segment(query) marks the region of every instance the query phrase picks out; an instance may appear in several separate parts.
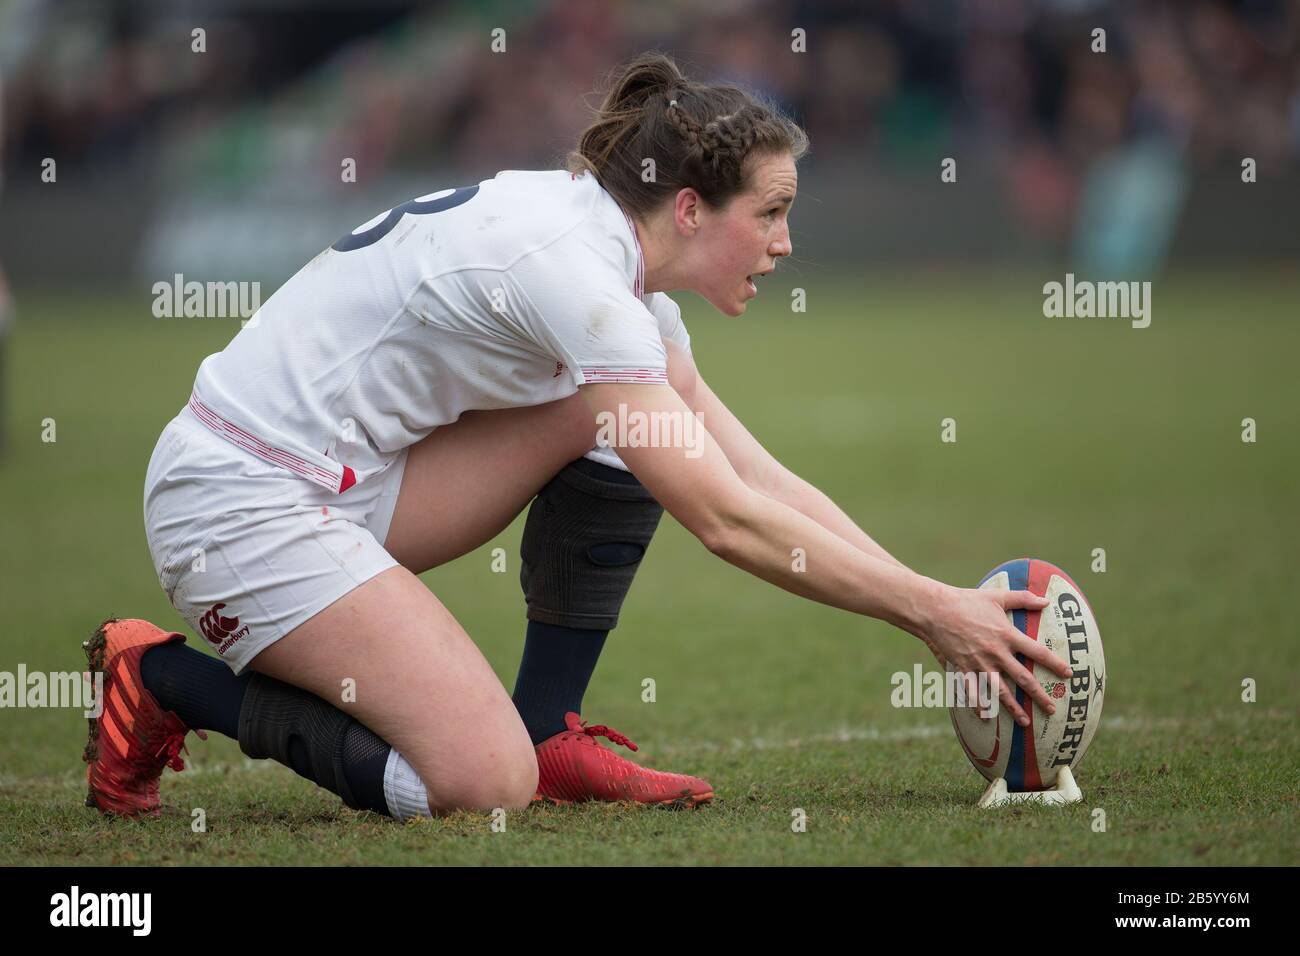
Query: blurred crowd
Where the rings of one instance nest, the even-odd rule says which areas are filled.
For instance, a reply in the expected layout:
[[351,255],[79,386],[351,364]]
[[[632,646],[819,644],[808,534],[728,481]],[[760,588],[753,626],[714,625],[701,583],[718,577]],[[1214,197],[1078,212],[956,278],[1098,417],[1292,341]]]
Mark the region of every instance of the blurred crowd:
[[[803,167],[862,170],[890,189],[902,176],[936,181],[937,157],[952,156],[994,186],[988,214],[1009,220],[1031,248],[1070,249],[1074,266],[1108,275],[1146,273],[1167,259],[1195,171],[1237,168],[1247,156],[1276,181],[1300,167],[1300,0],[663,0],[363,0],[0,0],[0,188],[38,190],[43,159],[56,158],[60,180],[87,186],[103,221],[103,195],[153,198],[148,228],[138,235],[137,271],[150,276],[195,270],[218,275],[288,274],[327,234],[371,213],[343,211],[318,223],[277,214],[285,201],[301,212],[338,205],[319,201],[340,183],[342,157],[351,158],[360,182],[424,177],[428,170],[486,177],[498,169],[558,167],[589,118],[599,80],[622,60],[646,49],[669,51],[692,78],[734,81],[771,97],[808,130],[813,148]],[[128,244],[112,224],[89,230],[76,250],[64,220],[31,203],[15,242],[68,260],[57,272],[125,271],[125,258],[105,257],[105,243]],[[0,267],[0,395],[11,303]],[[967,247],[984,245],[986,215],[967,218]],[[80,214],[85,188],[56,194]],[[916,216],[906,200],[893,226]],[[99,179],[126,187],[95,191]]]
[[[734,81],[772,97],[808,129],[813,146],[804,170],[860,169],[880,183],[935,176],[938,157],[953,156],[995,190],[998,208],[1029,242],[1074,250],[1086,265],[1111,272],[1150,268],[1167,258],[1196,170],[1234,170],[1248,156],[1275,181],[1300,166],[1300,0],[672,0],[642,4],[624,0],[316,0],[0,0],[0,75],[3,91],[3,168],[33,184],[45,156],[86,184],[99,175],[148,183],[163,194],[287,198],[309,206],[338,186],[346,157],[364,184],[429,174],[491,176],[497,169],[558,167],[590,116],[600,79],[623,59],[650,48],[670,52],[692,78]],[[173,231],[212,217],[212,211],[169,208],[159,221]],[[177,239],[159,226],[151,247],[164,250]]]
[[[1086,163],[1127,140],[1156,137],[1198,163],[1250,155],[1262,163],[1295,162],[1300,155],[1300,5],[1282,0],[1096,3],[1085,0],[914,0],[876,3],[739,0],[645,4],[584,0],[526,3],[235,4],[0,0],[0,67],[5,78],[6,160],[10,168],[53,155],[68,165],[100,168],[165,161],[187,173],[239,179],[252,164],[298,183],[315,175],[338,179],[337,155],[352,155],[367,174],[426,164],[479,169],[503,163],[521,167],[556,162],[587,118],[581,96],[619,59],[648,47],[669,51],[697,75],[737,81],[769,94],[790,109],[813,137],[812,163],[844,157],[899,164],[941,148],[1025,165],[1025,176],[1051,180],[1055,165]],[[204,28],[206,53],[192,53],[192,28]],[[794,29],[805,30],[806,53],[791,52]],[[1106,53],[1094,53],[1093,29],[1105,29]],[[496,26],[504,30],[504,53],[489,49]]]

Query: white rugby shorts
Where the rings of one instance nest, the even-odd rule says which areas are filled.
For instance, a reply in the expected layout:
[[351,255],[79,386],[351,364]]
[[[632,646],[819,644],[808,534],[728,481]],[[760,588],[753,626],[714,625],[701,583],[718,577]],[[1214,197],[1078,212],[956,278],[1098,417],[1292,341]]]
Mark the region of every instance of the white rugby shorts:
[[361,584],[398,563],[383,547],[394,512],[407,457],[405,448],[385,470],[340,493],[305,480],[291,471],[257,457],[214,433],[186,407],[165,427],[149,462],[144,491],[145,532],[161,586],[196,635],[205,640],[238,674],[262,650]]

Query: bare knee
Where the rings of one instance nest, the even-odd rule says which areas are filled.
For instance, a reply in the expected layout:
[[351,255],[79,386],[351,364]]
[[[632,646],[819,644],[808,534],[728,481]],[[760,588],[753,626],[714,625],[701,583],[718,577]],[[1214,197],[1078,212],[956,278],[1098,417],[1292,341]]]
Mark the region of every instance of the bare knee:
[[498,808],[514,810],[528,806],[536,792],[538,780],[538,768],[534,750],[529,746],[526,752],[493,755],[491,759],[470,761],[437,774],[425,781],[431,809],[438,813],[458,810],[489,811]]

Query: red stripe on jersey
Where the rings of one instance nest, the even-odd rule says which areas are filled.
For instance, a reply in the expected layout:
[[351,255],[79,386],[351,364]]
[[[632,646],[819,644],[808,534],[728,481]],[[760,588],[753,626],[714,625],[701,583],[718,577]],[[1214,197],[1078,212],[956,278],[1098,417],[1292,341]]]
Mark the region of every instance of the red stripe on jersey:
[[343,466],[341,475],[313,464],[283,449],[273,446],[248,432],[216,413],[199,400],[196,395],[192,395],[189,404],[190,409],[202,423],[220,437],[270,463],[284,468],[304,478],[336,492],[341,493],[356,482],[355,474],[349,466]]
[[639,298],[644,296],[644,257],[637,233],[634,221],[627,211],[620,207],[632,233],[637,252],[637,264],[633,287],[634,294]]
[[322,474],[334,477],[333,473],[317,466],[298,456],[269,444],[226,419],[201,402],[196,396],[191,395],[191,404],[196,411],[200,409],[208,415],[210,419],[242,438],[248,441],[259,445],[268,451],[275,453],[287,461],[295,464],[300,468],[314,470]]
[[[191,406],[191,409],[204,425],[224,439],[263,459],[330,488],[337,479],[334,475],[315,466],[304,466],[297,457],[260,441],[238,429],[229,422],[204,407]],[[329,478],[328,482],[320,481],[321,477]]]
[[583,370],[602,371],[616,371],[639,372],[662,374],[666,369],[646,367],[620,366],[600,365],[598,366],[584,366]]
[[590,383],[603,382],[644,382],[658,384],[667,384],[667,374],[666,369],[627,368],[604,366],[596,367],[583,367],[581,371],[585,380]]

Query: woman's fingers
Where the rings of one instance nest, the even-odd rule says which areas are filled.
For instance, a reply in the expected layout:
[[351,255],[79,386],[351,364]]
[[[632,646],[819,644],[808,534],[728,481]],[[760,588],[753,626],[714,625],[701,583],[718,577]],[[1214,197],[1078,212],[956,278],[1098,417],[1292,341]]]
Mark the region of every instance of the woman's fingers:
[[1035,594],[1031,591],[1024,590],[1001,592],[989,592],[999,596],[1004,609],[1008,610],[1017,609],[1040,610],[1045,608],[1051,603],[1049,599]]
[[955,703],[959,706],[963,706],[978,714],[981,708],[978,688],[979,682],[975,673],[967,671],[955,671],[959,683],[955,688],[959,696]]
[[[969,633],[969,649],[948,659],[965,661],[963,684],[966,690],[967,705],[977,709],[977,675],[986,675],[991,682],[996,677],[998,702],[1018,724],[1027,725],[1030,717],[1025,709],[1035,704],[1047,714],[1055,714],[1056,707],[1048,692],[1035,677],[1032,667],[1039,665],[1064,679],[1072,675],[1069,664],[1044,645],[1031,639],[1002,616],[1000,628],[986,617],[987,611],[968,606],[956,615],[934,635],[928,635],[926,642],[939,657],[938,643],[950,644],[949,637]],[[1018,609],[1040,612],[1052,603],[1049,599],[1024,589],[1013,591],[980,591],[980,601],[995,601],[1003,614]],[[1023,690],[1024,704],[1016,702],[1015,687]],[[1015,655],[1022,655],[1026,661],[1023,665]]]
[[[1010,644],[1015,653],[1021,654],[1044,666],[1063,678],[1071,676],[1072,671],[1068,663],[1059,657],[1044,645],[1029,638],[1017,628],[1009,627],[1007,632]],[[1002,598],[1002,607],[1007,610],[1017,609],[1042,610],[1052,603],[1049,599],[1039,596],[1028,590],[998,592]]]
[[1055,713],[1055,706],[1041,684],[1034,678],[1033,674],[1011,656],[1002,665],[1002,670],[1016,685],[1020,686],[1035,703],[1048,714]]
[[1014,635],[1009,642],[1013,651],[1026,657],[1042,665],[1063,678],[1069,678],[1072,674],[1072,670],[1068,663],[1043,644],[1026,636],[1017,630],[1013,629]]
[[982,721],[998,719],[1000,690],[1002,685],[1001,676],[997,671],[979,673],[973,672],[963,672],[963,677],[966,695],[965,704]]
[[966,702],[978,711],[984,708],[980,699],[978,675],[968,672],[963,675],[963,681],[965,688],[966,698]]
[[1012,717],[1018,724],[1028,725],[1028,718],[1023,709],[1016,703],[1011,683],[1006,681],[999,681],[999,698],[1001,705]]

